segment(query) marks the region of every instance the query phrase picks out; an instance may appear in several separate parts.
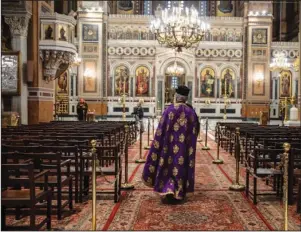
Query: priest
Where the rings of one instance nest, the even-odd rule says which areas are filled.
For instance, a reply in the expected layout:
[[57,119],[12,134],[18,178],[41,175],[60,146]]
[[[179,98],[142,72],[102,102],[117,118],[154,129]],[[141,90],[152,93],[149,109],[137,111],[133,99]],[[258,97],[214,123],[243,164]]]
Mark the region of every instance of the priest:
[[79,103],[77,105],[77,110],[78,120],[81,121],[86,121],[86,117],[88,109],[88,105],[87,104],[83,98],[81,98]]
[[198,118],[192,106],[186,103],[190,89],[185,86],[179,86],[176,90],[174,104],[172,104],[164,111],[159,124],[150,150],[144,168],[142,176],[143,181],[147,186],[151,187],[162,196],[163,203],[172,204],[182,203],[185,200],[186,194],[194,191],[195,161],[196,144],[200,126],[198,120]]

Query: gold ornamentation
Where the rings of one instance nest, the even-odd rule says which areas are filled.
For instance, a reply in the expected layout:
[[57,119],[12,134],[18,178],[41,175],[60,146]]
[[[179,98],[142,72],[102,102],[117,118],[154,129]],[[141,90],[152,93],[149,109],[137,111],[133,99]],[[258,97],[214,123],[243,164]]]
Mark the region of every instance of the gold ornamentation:
[[185,119],[186,117],[185,112],[182,112],[180,115],[180,117],[181,119]]
[[196,134],[196,129],[197,128],[193,127],[193,134]]
[[194,166],[194,161],[192,160],[190,160],[190,163],[189,165],[192,169]]
[[152,160],[155,161],[157,160],[158,156],[157,154],[153,152],[151,156]]
[[170,179],[169,183],[170,181],[170,185],[171,183],[172,185],[176,182],[172,179]]
[[166,131],[169,131],[169,123],[166,128]]
[[165,168],[163,171],[163,175],[166,176],[168,175],[168,168]]
[[173,169],[173,176],[177,176],[178,174],[178,170],[175,166]]
[[178,110],[179,108],[179,104],[174,104],[174,109]]
[[180,156],[178,160],[178,164],[181,165],[185,164],[184,163],[184,157],[182,156]]
[[163,166],[164,164],[164,159],[161,157],[160,156],[159,166]]
[[171,164],[173,160],[171,156],[169,156],[168,159],[168,164]]
[[180,118],[178,121],[178,122],[180,125],[181,126],[185,126],[187,123],[187,119],[185,118]]
[[174,114],[175,113],[171,112],[168,114],[169,120],[173,120],[174,118]]
[[180,124],[176,123],[174,125],[174,131],[178,131],[179,129],[179,125]]
[[167,153],[168,151],[168,147],[165,145],[163,149],[164,153]]
[[172,135],[170,135],[170,143],[173,142],[174,136]]
[[178,182],[178,184],[179,188],[183,188],[183,180],[180,178]]
[[154,140],[154,147],[157,149],[159,149],[159,142],[156,140]]
[[163,124],[164,122],[164,117],[161,117],[160,122],[158,123]]
[[150,165],[149,168],[150,173],[154,173],[155,171],[155,167],[152,165]]
[[192,155],[193,153],[193,148],[191,146],[189,149],[189,155]]
[[162,134],[162,130],[161,129],[157,129],[156,135],[159,136],[163,135]]
[[180,148],[176,145],[174,145],[173,149],[173,153],[176,154],[178,153],[179,149]]
[[185,140],[185,137],[183,133],[179,136],[179,140],[182,144]]

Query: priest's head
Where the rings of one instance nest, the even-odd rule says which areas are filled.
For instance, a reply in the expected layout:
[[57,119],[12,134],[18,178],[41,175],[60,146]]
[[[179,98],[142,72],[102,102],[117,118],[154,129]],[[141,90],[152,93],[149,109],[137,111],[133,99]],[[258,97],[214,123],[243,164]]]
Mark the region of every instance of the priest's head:
[[188,97],[190,90],[188,87],[183,85],[184,86],[178,86],[177,90],[176,88],[175,98],[175,102],[180,103],[180,102],[185,103],[188,99]]

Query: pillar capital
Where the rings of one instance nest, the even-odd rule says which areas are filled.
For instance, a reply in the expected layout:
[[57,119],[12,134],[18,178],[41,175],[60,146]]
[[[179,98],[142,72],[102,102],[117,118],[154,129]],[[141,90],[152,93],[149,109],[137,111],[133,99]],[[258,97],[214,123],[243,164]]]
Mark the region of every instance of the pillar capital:
[[29,21],[31,17],[31,14],[27,13],[23,13],[25,14],[17,15],[4,15],[5,23],[9,25],[11,36],[13,37],[20,36],[27,37],[28,33],[28,27]]

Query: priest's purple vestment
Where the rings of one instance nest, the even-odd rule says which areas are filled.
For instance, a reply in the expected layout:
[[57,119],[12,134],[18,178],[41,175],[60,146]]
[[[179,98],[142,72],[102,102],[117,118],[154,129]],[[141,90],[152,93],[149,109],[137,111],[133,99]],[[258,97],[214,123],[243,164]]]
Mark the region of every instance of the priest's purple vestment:
[[147,186],[151,187],[162,196],[169,194],[173,194],[174,198],[179,199],[183,199],[188,192],[194,192],[195,161],[195,157],[197,137],[199,124],[197,116],[193,108],[183,103],[176,103],[171,105],[164,111],[155,134],[155,137],[149,152],[142,176],[144,182]]

